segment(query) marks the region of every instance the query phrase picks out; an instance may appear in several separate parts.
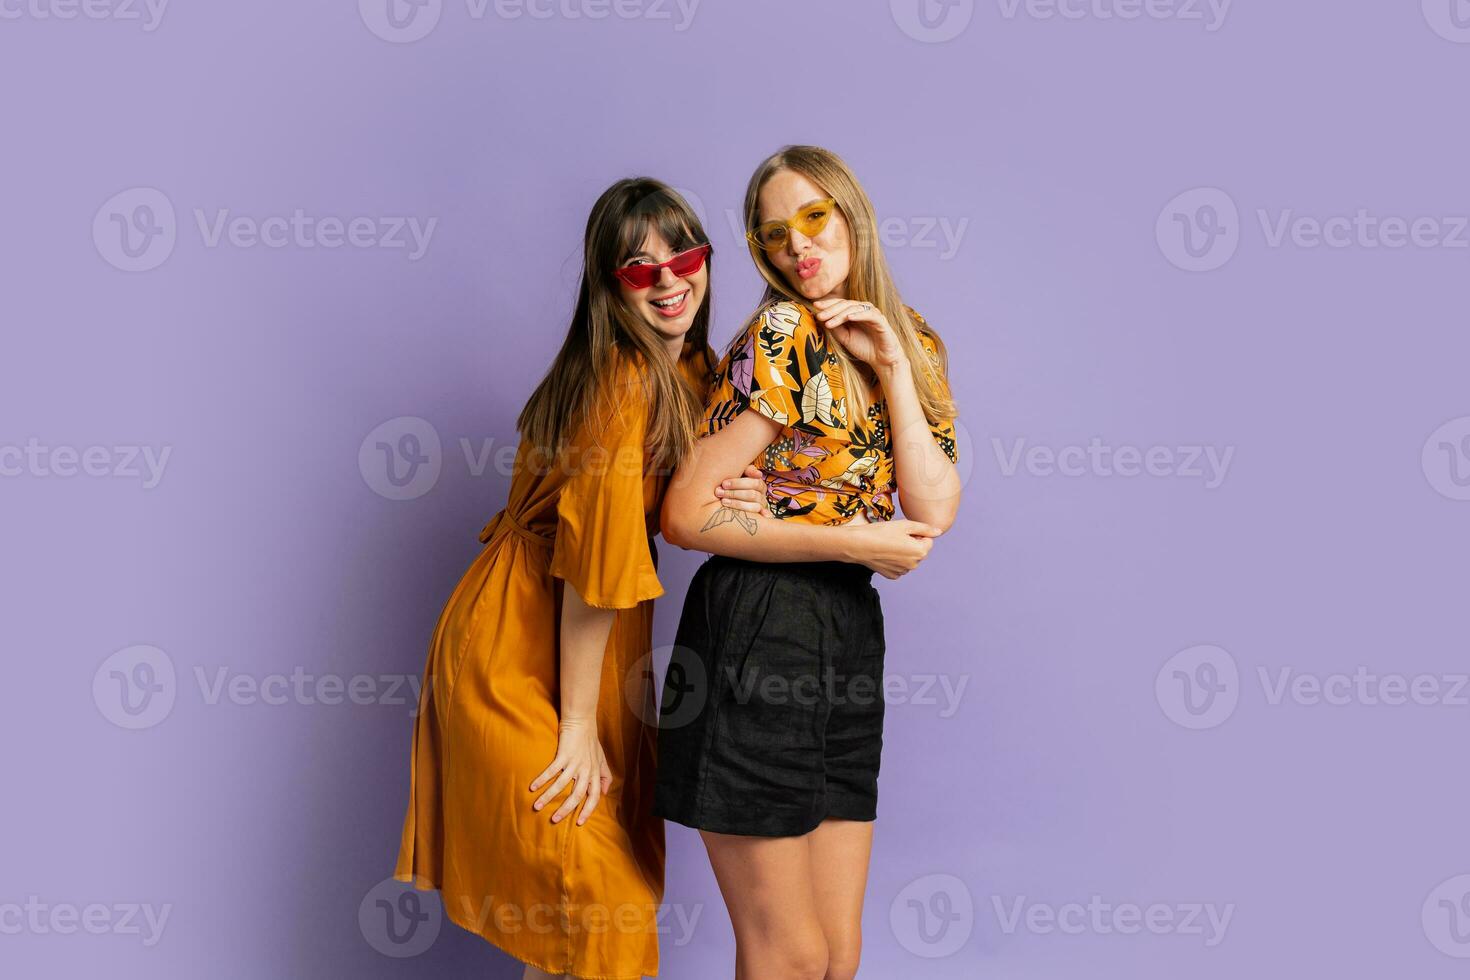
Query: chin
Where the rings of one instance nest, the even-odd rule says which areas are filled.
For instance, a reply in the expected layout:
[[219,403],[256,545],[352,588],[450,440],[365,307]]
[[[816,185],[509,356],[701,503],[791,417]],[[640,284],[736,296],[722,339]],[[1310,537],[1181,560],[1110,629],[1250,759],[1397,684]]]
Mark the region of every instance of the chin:
[[656,332],[666,340],[683,339],[692,327],[694,318],[692,314],[686,314],[686,316],[674,321],[659,321],[651,324]]
[[791,289],[798,295],[808,300],[815,300],[827,295],[830,290],[830,285],[825,282],[825,277],[819,277],[808,280],[802,280],[798,277],[788,276],[787,281]]

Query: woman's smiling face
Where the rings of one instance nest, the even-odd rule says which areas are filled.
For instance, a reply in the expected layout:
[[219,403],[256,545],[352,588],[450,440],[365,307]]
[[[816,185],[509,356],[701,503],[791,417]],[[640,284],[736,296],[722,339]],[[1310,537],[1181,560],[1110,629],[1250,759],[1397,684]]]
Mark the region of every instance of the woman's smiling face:
[[[635,289],[619,280],[619,287],[623,300],[666,340],[682,339],[691,327],[696,314],[703,304],[708,286],[709,265],[706,261],[691,276],[677,277],[667,266],[659,271],[659,277],[649,289]],[[650,228],[637,252],[623,260],[623,265],[656,264],[668,261],[675,253],[657,228]]]
[[[824,228],[812,238],[793,228],[788,228],[786,242],[779,250],[765,252],[767,258],[794,292],[808,301],[844,296],[851,262],[850,226],[839,209],[834,208]],[[756,222],[786,221],[802,209],[831,195],[802,175],[790,170],[778,170],[766,181],[758,193]]]

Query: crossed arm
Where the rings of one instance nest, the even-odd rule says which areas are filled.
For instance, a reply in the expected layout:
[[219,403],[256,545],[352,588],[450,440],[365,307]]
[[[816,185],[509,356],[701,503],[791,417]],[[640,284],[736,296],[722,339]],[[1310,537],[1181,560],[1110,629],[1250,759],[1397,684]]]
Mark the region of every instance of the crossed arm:
[[746,466],[780,434],[779,424],[756,411],[746,411],[717,433],[697,440],[691,457],[680,466],[665,496],[661,516],[663,538],[679,547],[761,562],[821,561],[856,561],[851,529],[765,519],[740,510],[725,507],[710,491],[724,480],[741,477]]

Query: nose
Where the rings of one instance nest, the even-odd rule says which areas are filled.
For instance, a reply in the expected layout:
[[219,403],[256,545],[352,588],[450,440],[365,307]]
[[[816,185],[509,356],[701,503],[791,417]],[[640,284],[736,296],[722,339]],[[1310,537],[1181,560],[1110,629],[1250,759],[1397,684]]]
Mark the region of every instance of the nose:
[[659,270],[659,278],[656,285],[660,287],[666,288],[677,284],[678,278],[667,265]]
[[794,228],[788,229],[786,251],[794,257],[800,255],[810,245],[812,240]]

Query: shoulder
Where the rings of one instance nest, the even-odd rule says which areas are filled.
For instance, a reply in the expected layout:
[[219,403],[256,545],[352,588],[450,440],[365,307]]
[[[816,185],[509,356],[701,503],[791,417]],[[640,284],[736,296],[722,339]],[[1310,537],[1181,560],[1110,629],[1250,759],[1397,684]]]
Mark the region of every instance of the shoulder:
[[679,360],[678,366],[683,379],[702,401],[705,398],[711,384],[715,369],[716,359],[712,350],[706,344],[702,350],[691,345]]
[[641,429],[646,422],[648,391],[647,367],[636,354],[615,349],[610,361],[595,383],[595,389],[587,404],[584,425],[584,436],[595,442],[603,442]]
[[816,333],[817,329],[815,318],[809,308],[790,299],[770,303],[756,311],[747,325],[747,332],[769,338],[776,336],[793,339]]
[[913,322],[920,340],[925,347],[932,350],[937,347],[937,335],[926,319],[916,310],[904,304],[903,308]]
[[616,392],[622,395],[645,388],[648,383],[649,368],[639,353],[616,346],[611,353],[609,363],[601,374],[597,384],[598,389],[603,392]]
[[942,342],[934,330],[923,316],[911,307],[905,305],[904,308],[914,323],[919,342],[931,359],[940,364],[943,359]]

